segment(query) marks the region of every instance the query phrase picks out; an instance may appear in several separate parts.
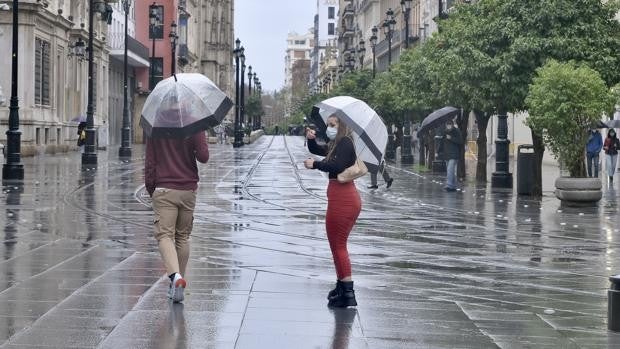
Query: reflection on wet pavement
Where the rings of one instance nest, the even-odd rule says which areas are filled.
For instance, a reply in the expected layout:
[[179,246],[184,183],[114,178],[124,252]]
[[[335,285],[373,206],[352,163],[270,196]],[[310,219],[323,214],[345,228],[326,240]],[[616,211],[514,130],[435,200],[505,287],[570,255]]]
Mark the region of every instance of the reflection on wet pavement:
[[393,166],[391,172],[396,179],[391,189],[367,190],[367,177],[358,182],[364,208],[349,243],[359,306],[355,309],[327,309],[325,297],[335,278],[324,229],[327,179],[318,172],[303,169],[302,161],[309,156],[300,137],[263,137],[254,144],[235,150],[228,146],[212,145],[210,165],[200,167],[201,175],[185,304],[170,304],[166,297],[168,283],[151,231],[150,200],[141,187],[143,168],[138,145],[133,161],[118,161],[114,154],[100,153],[100,166],[95,169],[81,169],[78,154],[39,157],[24,160],[27,176],[24,185],[5,185],[0,198],[6,207],[0,221],[4,233],[0,266],[4,276],[0,282],[0,337],[3,348],[496,348],[620,348],[620,337],[606,330],[608,276],[619,271],[616,190],[608,189],[599,208],[564,208],[549,194],[541,200],[522,198],[466,183],[459,193],[443,193],[441,178]]

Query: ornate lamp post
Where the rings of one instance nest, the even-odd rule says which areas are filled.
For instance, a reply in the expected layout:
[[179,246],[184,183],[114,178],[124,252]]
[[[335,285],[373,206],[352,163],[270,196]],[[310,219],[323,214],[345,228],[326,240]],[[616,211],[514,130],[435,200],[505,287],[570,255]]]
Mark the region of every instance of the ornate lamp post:
[[173,21],[171,24],[171,32],[170,30],[169,36],[171,43],[172,54],[171,59],[171,75],[175,75],[176,73],[176,50],[178,37],[177,30],[177,24]]
[[154,76],[154,72],[155,66],[154,68],[155,52],[155,29],[158,24],[160,20],[158,14],[158,6],[154,1],[149,7],[149,18],[150,30],[152,42],[152,53],[151,57],[150,68],[149,89],[153,90],[155,86]]
[[252,67],[251,64],[248,68],[248,96],[252,96],[252,82],[253,78]]
[[405,48],[409,48],[409,22],[411,10],[412,0],[401,0],[400,2],[405,22],[405,39],[404,37],[405,44]]
[[256,73],[253,73],[253,79],[255,86],[255,94],[258,94],[258,89],[257,89],[259,82],[259,78],[258,78]]
[[386,11],[386,18],[383,23],[384,32],[388,41],[388,69],[390,68],[392,60],[392,56],[391,49],[393,35],[396,22],[393,11],[391,8]]
[[9,128],[6,133],[7,139],[7,155],[6,162],[3,166],[2,176],[3,180],[24,180],[24,170],[21,161],[21,132],[19,128],[18,77],[18,0],[13,0],[12,11],[13,9],[12,38],[12,66],[11,89],[11,94],[9,111]]
[[375,78],[376,74],[376,47],[378,38],[377,34],[379,29],[375,26],[373,26],[372,31],[372,35],[370,38],[370,42],[372,50],[372,57],[373,55],[372,62],[372,73],[373,79]]
[[128,91],[128,17],[131,6],[131,0],[123,0],[122,2],[124,13],[124,66],[123,77],[124,81],[123,110],[123,114],[121,134],[121,146],[119,149],[119,157],[131,157],[132,153],[130,136],[131,128],[129,114]]
[[365,42],[362,38],[362,40],[360,40],[358,48],[359,61],[360,69],[361,70],[363,69],[365,54],[366,50],[365,46]]
[[508,131],[507,116],[505,112],[501,112],[498,116],[498,123],[497,132],[498,132],[496,144],[496,171],[492,174],[491,183],[493,188],[513,188],[513,178],[512,173],[509,172],[509,150],[510,140],[508,140]]
[[[94,97],[94,87],[93,83],[94,67],[94,51],[93,47],[94,23],[94,15],[96,11],[102,14],[106,13],[106,5],[104,1],[100,0],[90,0],[89,13],[89,23],[88,58],[88,100],[86,116],[87,114],[87,123],[85,131],[86,135],[86,139],[84,153],[82,153],[82,165],[97,165],[97,156],[95,142],[94,113],[95,104]],[[107,18],[101,17],[105,20]]]
[[[401,146],[401,164],[413,164],[414,160],[413,155],[411,149],[411,123],[408,116],[405,114],[404,127],[404,133]],[[409,48],[409,21],[411,9],[412,0],[401,0],[401,4],[402,10],[404,16],[405,24],[405,48]]]
[[233,147],[236,148],[243,146],[243,131],[241,130],[240,109],[240,103],[239,96],[240,82],[239,78],[240,70],[240,66],[239,61],[244,49],[240,45],[240,40],[236,38],[235,44],[235,48],[233,51],[235,58],[235,117],[234,134],[234,138]]
[[247,125],[245,118],[245,68],[246,70],[244,49],[242,46],[241,50],[242,50],[240,58],[241,69],[240,76],[240,121],[242,125],[242,130],[243,136],[245,133],[245,128]]

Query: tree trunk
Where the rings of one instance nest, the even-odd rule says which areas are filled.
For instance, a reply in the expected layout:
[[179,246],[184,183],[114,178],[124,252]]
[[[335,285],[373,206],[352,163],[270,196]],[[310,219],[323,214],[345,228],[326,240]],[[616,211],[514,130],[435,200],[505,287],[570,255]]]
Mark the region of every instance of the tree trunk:
[[462,141],[460,154],[458,162],[457,171],[457,177],[460,179],[465,179],[466,175],[465,149],[466,147],[468,131],[469,115],[470,112],[468,110],[464,110],[462,116],[459,116],[457,121],[459,130],[461,131],[461,141]]
[[435,137],[435,130],[431,131],[427,134],[427,147],[428,151],[427,164],[427,168],[432,169],[432,165],[434,160],[435,160],[435,151],[436,153],[434,135]]
[[476,180],[479,182],[487,182],[487,134],[487,128],[490,118],[490,114],[484,113],[480,111],[474,111],[475,116],[477,123],[478,132],[477,145],[477,155]]
[[542,137],[538,135],[533,131],[530,132],[532,137],[535,157],[534,172],[535,173],[533,186],[532,191],[532,196],[542,196],[542,163],[545,149]]

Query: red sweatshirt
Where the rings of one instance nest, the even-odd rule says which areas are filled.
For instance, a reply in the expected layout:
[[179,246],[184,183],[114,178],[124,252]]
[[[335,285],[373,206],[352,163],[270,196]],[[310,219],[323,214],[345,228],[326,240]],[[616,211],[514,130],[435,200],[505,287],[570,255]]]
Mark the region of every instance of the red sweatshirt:
[[196,160],[202,163],[207,163],[209,156],[208,147],[205,132],[200,132],[186,139],[153,139],[147,138],[146,143],[145,174],[145,186],[151,196],[157,187],[180,190],[196,190],[199,179]]

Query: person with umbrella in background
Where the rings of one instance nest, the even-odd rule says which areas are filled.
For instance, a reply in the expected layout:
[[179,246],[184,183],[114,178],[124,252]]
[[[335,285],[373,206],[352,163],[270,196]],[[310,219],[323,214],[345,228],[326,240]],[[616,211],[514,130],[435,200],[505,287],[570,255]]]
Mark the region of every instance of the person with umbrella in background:
[[443,158],[446,162],[447,174],[447,183],[444,189],[449,192],[457,191],[456,190],[457,165],[461,150],[462,140],[460,131],[455,127],[452,120],[447,120],[444,134],[442,138],[441,149],[437,152],[443,154]]
[[599,173],[599,154],[603,146],[603,142],[601,134],[596,128],[592,128],[586,145],[587,171],[589,177],[593,177],[592,168],[594,164],[594,177],[598,179]]
[[386,184],[386,188],[390,188],[392,184],[394,179],[390,176],[386,168],[385,160],[383,159],[380,164],[380,165],[377,169],[377,171],[369,171],[370,173],[371,181],[371,185],[367,187],[370,189],[378,189],[378,173],[380,172]]
[[604,142],[603,149],[606,155],[606,160],[607,170],[609,178],[609,182],[612,183],[615,172],[617,162],[618,152],[620,148],[620,141],[617,137],[615,130],[613,128],[608,131],[607,137]]
[[320,146],[316,141],[316,132],[308,127],[306,132],[307,144],[311,153],[325,157],[321,162],[310,158],[304,161],[306,169],[316,169],[329,173],[329,183],[327,191],[328,205],[326,216],[326,230],[337,274],[337,281],[336,288],[328,293],[328,306],[340,307],[357,306],[351,275],[351,265],[347,248],[347,240],[361,210],[361,200],[353,181],[345,183],[341,183],[337,180],[337,176],[349,167],[355,164],[357,157],[350,128],[335,115],[328,117],[326,134],[330,141],[326,146]]
[[147,135],[145,165],[145,188],[152,198],[154,215],[154,232],[170,283],[168,295],[174,302],[184,301],[184,293],[187,283],[184,277],[190,253],[189,239],[193,225],[193,214],[196,203],[196,192],[199,179],[197,162],[206,163],[210,159],[205,131],[209,127],[218,126],[233,104],[208,78],[198,74],[179,74],[160,82],[149,96],[144,105],[140,122]]

